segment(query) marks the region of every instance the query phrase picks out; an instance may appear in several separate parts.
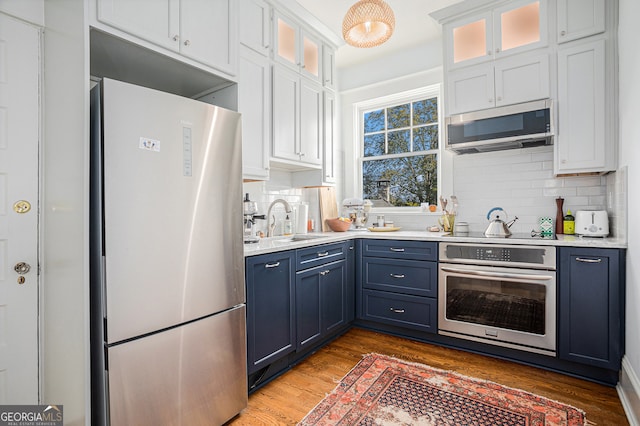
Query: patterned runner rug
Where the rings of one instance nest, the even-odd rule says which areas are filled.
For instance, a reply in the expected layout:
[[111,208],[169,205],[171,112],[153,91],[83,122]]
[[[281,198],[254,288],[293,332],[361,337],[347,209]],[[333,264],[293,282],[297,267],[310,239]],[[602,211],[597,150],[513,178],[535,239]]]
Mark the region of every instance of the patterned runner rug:
[[495,383],[468,377],[452,372],[432,368],[422,364],[408,363],[398,359],[378,354],[368,354],[341,381],[337,387],[326,397],[301,421],[298,425],[423,425],[427,426],[462,425],[493,426],[498,425],[545,426],[560,425],[586,425],[584,412],[568,405],[520,390],[505,387]]

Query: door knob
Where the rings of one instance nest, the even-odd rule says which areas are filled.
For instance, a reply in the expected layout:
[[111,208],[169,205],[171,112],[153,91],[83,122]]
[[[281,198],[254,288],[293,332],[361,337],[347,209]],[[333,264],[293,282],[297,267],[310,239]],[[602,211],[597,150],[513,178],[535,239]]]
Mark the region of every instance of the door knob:
[[21,275],[23,275],[29,272],[31,267],[30,266],[30,265],[25,262],[18,262],[14,267],[15,272],[16,272]]

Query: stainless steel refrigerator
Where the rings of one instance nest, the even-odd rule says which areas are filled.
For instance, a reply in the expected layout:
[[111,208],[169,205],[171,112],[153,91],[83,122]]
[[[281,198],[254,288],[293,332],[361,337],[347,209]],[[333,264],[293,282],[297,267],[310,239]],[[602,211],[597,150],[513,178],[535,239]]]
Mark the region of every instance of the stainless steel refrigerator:
[[244,265],[243,248],[240,114],[190,99],[104,78],[91,92],[91,176],[90,203],[92,424],[131,425],[220,425],[238,413],[247,405]]

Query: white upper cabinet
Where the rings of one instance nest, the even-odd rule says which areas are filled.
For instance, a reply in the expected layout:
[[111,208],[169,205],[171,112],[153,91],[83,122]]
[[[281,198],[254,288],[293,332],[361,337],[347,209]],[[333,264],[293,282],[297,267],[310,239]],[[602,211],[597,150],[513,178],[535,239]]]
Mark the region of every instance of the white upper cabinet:
[[446,79],[447,85],[448,114],[455,114],[547,98],[550,96],[550,75],[548,53],[533,55],[519,55],[490,63],[473,66],[449,72]]
[[235,74],[236,64],[236,49],[229,49],[237,44],[235,18],[237,14],[231,10],[237,7],[237,0],[180,0],[180,15],[181,19],[180,32],[180,50],[181,54],[211,66],[220,68],[231,74]]
[[263,55],[268,56],[270,44],[270,7],[264,0],[241,0],[240,3],[239,37],[242,44],[250,48]]
[[557,0],[557,38],[559,43],[562,43],[602,33],[605,31],[605,17],[606,7],[605,0]]
[[323,84],[326,88],[336,90],[336,74],[335,53],[335,49],[326,44],[323,44],[323,62]]
[[272,161],[278,162],[282,168],[297,169],[306,167],[319,168],[322,162],[322,87],[317,83],[302,77],[294,71],[282,66],[273,65],[273,122]]
[[559,120],[555,148],[555,174],[563,174],[615,171],[615,143],[610,136],[611,122],[607,106],[606,51],[606,40],[600,39],[584,43],[564,47],[558,50],[558,114]]
[[274,10],[274,59],[279,62],[293,68],[302,74],[320,83],[322,76],[322,45],[320,39],[316,37],[292,19]]
[[179,21],[180,5],[179,0],[152,0],[140,1],[118,0],[97,0],[97,20],[102,22],[148,41],[169,49],[178,50],[180,45],[179,37],[180,37]]
[[198,62],[234,76],[236,70],[237,38],[236,34],[237,0],[136,0],[97,0],[97,20],[119,30]]
[[473,14],[446,24],[444,28],[445,46],[445,58],[449,69],[476,64],[481,62],[499,58],[513,54],[546,46],[548,42],[547,31],[547,0],[515,0],[489,11]]
[[239,76],[238,87],[238,112],[242,113],[243,176],[244,180],[269,180],[269,163],[271,140],[271,68],[268,58],[250,49],[241,49],[239,60],[238,72]]

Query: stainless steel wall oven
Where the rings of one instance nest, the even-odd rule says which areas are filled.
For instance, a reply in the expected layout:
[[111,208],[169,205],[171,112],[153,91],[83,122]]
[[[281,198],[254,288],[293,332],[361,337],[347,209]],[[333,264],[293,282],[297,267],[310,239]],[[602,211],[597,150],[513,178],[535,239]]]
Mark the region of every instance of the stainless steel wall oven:
[[488,244],[456,243],[440,243],[439,262],[439,334],[461,338],[553,356],[556,350],[556,265],[555,247],[486,243]]

